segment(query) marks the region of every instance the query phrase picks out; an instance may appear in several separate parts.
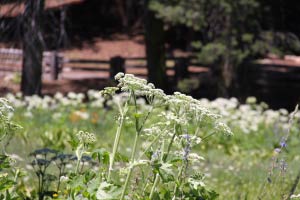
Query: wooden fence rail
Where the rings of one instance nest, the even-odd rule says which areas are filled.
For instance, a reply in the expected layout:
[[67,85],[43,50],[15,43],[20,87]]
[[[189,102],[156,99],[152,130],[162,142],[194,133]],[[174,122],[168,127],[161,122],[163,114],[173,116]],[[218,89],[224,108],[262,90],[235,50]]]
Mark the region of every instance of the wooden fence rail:
[[[0,48],[0,76],[1,74],[5,75],[5,73],[12,72],[21,72],[22,68],[23,56],[23,51],[19,49],[11,49],[13,48],[8,49]],[[63,61],[62,63],[63,58],[61,55],[55,52],[44,52],[43,55],[43,74],[45,74],[49,73],[51,78],[53,79],[57,79],[57,76],[59,72],[59,70],[62,66]]]
[[[93,59],[70,59],[66,57],[62,54],[54,51],[48,51],[43,53],[43,75],[48,74],[49,78],[53,80],[58,80],[59,74],[63,72],[63,69],[71,71],[92,71],[105,72],[109,74],[108,77],[112,79],[115,74],[119,72],[123,72],[136,73],[137,75],[141,75],[146,76],[147,72],[146,65],[146,58],[142,57],[124,58],[120,56],[113,57],[109,60]],[[174,76],[174,80],[179,80],[187,77],[191,74],[195,74],[209,71],[208,68],[203,67],[198,63],[194,62],[195,58],[191,56],[189,57],[167,57],[167,63],[173,63],[167,67],[167,74],[170,76]],[[22,49],[10,49],[0,48],[0,73],[11,72],[20,72],[22,68],[23,54]]]

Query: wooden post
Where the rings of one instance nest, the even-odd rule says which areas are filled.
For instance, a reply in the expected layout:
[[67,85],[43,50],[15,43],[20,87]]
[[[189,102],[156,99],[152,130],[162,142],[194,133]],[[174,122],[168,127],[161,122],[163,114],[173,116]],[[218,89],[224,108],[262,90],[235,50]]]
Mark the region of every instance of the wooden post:
[[125,59],[119,56],[115,56],[117,57],[112,57],[110,60],[110,66],[109,73],[110,79],[114,79],[114,77],[117,73],[121,72],[125,73]]
[[176,83],[176,85],[178,81],[188,77],[189,75],[188,69],[188,65],[189,63],[187,58],[181,57],[183,58],[179,58],[175,60],[175,64],[174,68],[175,72],[175,75],[174,79]]

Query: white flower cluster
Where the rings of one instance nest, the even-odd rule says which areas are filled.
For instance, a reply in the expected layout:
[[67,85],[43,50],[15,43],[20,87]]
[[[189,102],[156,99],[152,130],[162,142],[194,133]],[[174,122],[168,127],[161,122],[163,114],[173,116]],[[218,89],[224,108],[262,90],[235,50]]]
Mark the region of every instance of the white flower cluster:
[[21,128],[21,127],[10,120],[13,115],[13,108],[9,105],[9,101],[7,99],[1,98],[0,99],[0,130],[1,140],[6,136],[12,133],[16,130]]
[[[269,109],[268,110],[266,104],[263,103],[259,104],[255,104],[257,101],[255,97],[251,97],[246,100],[247,104],[240,104],[236,98],[226,99],[222,98],[218,98],[214,101],[210,101],[206,99],[201,99],[200,101],[204,106],[217,113],[223,116],[224,122],[230,126],[233,129],[240,131],[244,133],[253,133],[258,132],[261,125],[265,126],[269,126],[271,128],[276,125],[282,126],[279,128],[285,128],[288,124],[289,114],[286,109],[275,110]],[[295,118],[300,118],[300,112],[295,113]]]
[[126,91],[126,92],[130,91],[134,91],[136,96],[137,95],[140,96],[144,96],[148,98],[148,100],[151,100],[154,96],[156,99],[160,99],[165,96],[165,93],[160,89],[156,89],[154,85],[151,83],[147,83],[147,80],[136,77],[134,75],[130,74],[118,73],[115,77],[115,79],[119,82],[118,87],[122,88],[121,89],[121,91]]
[[[203,157],[196,153],[189,153],[187,156],[188,161],[192,163],[193,164],[199,163],[204,160],[205,160],[204,157]],[[175,151],[174,154],[178,156],[182,157],[184,156],[184,152],[182,151]]]
[[[217,132],[221,132],[227,135],[232,135],[230,128],[223,123],[219,121],[221,115],[215,114],[208,109],[199,101],[190,96],[177,92],[172,95],[167,95],[161,90],[155,88],[153,84],[147,82],[146,80],[135,77],[134,75],[120,73],[114,78],[119,82],[118,86],[123,93],[121,94],[127,94],[124,99],[118,97],[118,95],[114,95],[113,102],[115,98],[119,99],[115,103],[120,106],[130,99],[128,95],[131,95],[145,97],[148,101],[149,105],[155,108],[156,106],[160,107],[158,115],[159,121],[153,122],[150,128],[146,128],[143,130],[143,134],[147,139],[159,137],[164,138],[174,138],[174,143],[178,148],[182,148],[182,143],[184,139],[182,139],[183,135],[189,135],[186,146],[183,151],[184,153],[184,160],[187,160],[190,153],[190,148],[195,145],[199,144],[202,138],[198,135],[200,127],[208,125]],[[110,93],[110,87],[102,93]],[[181,131],[185,132],[187,134],[178,135]],[[160,139],[158,143],[162,142],[165,139]],[[179,132],[178,128],[179,126],[181,130]],[[144,105],[141,107],[145,107],[145,101]]]
[[170,105],[170,110],[182,119],[185,118],[190,122],[193,121],[194,123],[198,123],[204,121],[209,121],[213,122],[220,118],[221,116],[217,114],[215,114],[206,108],[200,101],[195,99],[190,96],[177,92],[175,92],[174,95],[170,95],[166,96],[167,105]]
[[96,142],[96,138],[94,134],[92,133],[81,131],[79,131],[76,135],[78,139],[81,142],[79,143],[86,144],[91,144]]
[[60,106],[77,106],[83,102],[84,97],[85,97],[83,93],[79,93],[77,94],[73,92],[69,92],[65,97],[64,95],[60,93],[56,93],[53,97],[47,96],[41,97],[36,95],[23,97],[21,93],[17,93],[16,95],[10,94],[10,93],[6,95],[6,99],[7,98],[9,102],[11,102],[14,107],[26,107],[27,110],[38,109],[43,109],[45,110],[50,109],[54,109]]
[[10,113],[14,110],[13,109],[8,103],[8,100],[3,98],[0,98],[0,118],[7,117],[9,113]]
[[[36,95],[23,97],[21,93],[13,94],[9,93],[4,97],[16,108],[25,108],[24,116],[31,118],[33,117],[32,111],[37,109],[46,110],[54,110],[58,108],[74,106],[75,107],[82,106],[85,98],[85,95],[82,93],[78,93],[70,92],[65,95],[58,92],[52,97],[46,95],[42,97]],[[88,102],[88,106],[95,108],[102,108],[105,100],[98,91],[92,90],[87,91]],[[87,113],[79,112],[74,113],[84,119],[88,118]],[[58,118],[57,114],[54,118]]]
[[159,135],[162,131],[163,130],[159,127],[157,126],[153,126],[149,128],[145,128],[143,131],[143,134],[147,136]]
[[232,131],[231,130],[225,123],[221,122],[217,122],[215,127],[217,131],[222,133],[226,135],[233,135]]
[[[267,126],[271,128],[278,125],[280,129],[285,129],[288,127],[289,113],[286,109],[275,110],[267,109],[266,104],[257,104],[256,97],[251,97],[246,100],[247,104],[240,104],[236,98],[225,99],[221,98],[211,101],[204,99],[196,100],[189,96],[176,92],[172,95],[167,95],[161,90],[155,88],[153,84],[149,83],[145,80],[129,74],[118,73],[115,77],[119,83],[118,88],[115,87],[108,88],[104,91],[109,91],[113,93],[118,89],[126,92],[113,95],[112,99],[105,99],[97,90],[89,90],[87,93],[87,106],[94,108],[102,108],[105,102],[107,106],[118,105],[123,105],[130,95],[130,91],[134,91],[135,95],[145,97],[136,99],[140,109],[147,112],[154,105],[160,106],[164,105],[168,108],[164,110],[158,115],[165,119],[170,123],[176,123],[187,126],[191,123],[195,124],[203,122],[208,122],[215,123],[216,128],[229,133],[227,128],[217,123],[221,116],[224,123],[228,125],[232,130],[247,133],[253,133],[258,132],[261,126]],[[53,97],[48,96],[40,97],[35,95],[28,97],[23,97],[20,92],[14,95],[9,93],[4,97],[16,108],[25,108],[24,117],[33,118],[33,109],[51,110],[59,108],[72,106],[77,107],[82,106],[86,96],[82,93],[77,93],[71,92],[66,95],[57,92]],[[86,119],[90,118],[89,112],[84,111],[77,111],[73,113],[81,119]],[[294,114],[296,119],[300,119],[300,111]],[[60,112],[52,118],[59,118]],[[3,112],[3,99],[2,106],[0,112]]]

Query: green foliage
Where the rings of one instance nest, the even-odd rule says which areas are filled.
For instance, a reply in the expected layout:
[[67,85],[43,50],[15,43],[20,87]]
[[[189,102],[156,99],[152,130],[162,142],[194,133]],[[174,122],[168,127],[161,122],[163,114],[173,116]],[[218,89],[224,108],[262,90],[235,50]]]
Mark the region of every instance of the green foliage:
[[[75,170],[67,175],[68,179],[63,189],[67,191],[65,195],[56,191],[60,198],[85,199],[126,199],[130,198],[145,199],[163,199],[167,197],[174,199],[182,198],[195,199],[213,199],[217,196],[215,192],[207,190],[203,182],[202,176],[191,175],[190,167],[203,158],[191,152],[193,146],[199,144],[201,140],[198,129],[202,126],[210,126],[215,127],[215,133],[221,132],[228,135],[232,134],[231,130],[219,120],[219,116],[214,114],[202,107],[197,100],[177,92],[173,95],[165,95],[161,89],[155,89],[154,85],[132,75],[117,74],[116,78],[119,83],[117,88],[108,88],[100,93],[106,97],[110,95],[113,104],[119,112],[113,148],[110,153],[104,149],[89,150],[90,145],[95,142],[95,135],[80,130],[72,144],[76,157],[76,163]],[[127,122],[135,136],[129,158],[122,155],[118,146],[123,138],[123,130]],[[83,159],[85,154],[91,155],[97,162],[97,170],[87,169],[83,171]],[[165,110],[160,114],[160,120],[148,123],[149,117],[161,109]],[[145,110],[137,101],[138,97],[145,97],[150,107]],[[37,174],[39,176],[45,174],[50,162],[46,162]],[[122,91],[124,96],[115,95],[116,90]],[[42,194],[48,193],[42,189]],[[139,174],[143,174],[142,179]],[[43,182],[43,177],[39,182]]]
[[177,87],[180,92],[190,94],[192,91],[197,89],[198,87],[199,89],[200,81],[196,79],[183,79],[178,82],[178,86]]
[[[168,96],[144,80],[128,75],[119,74],[121,93],[110,90],[101,93],[109,95],[104,98],[96,91],[89,91],[89,100],[84,105],[82,95],[71,93],[66,96],[58,95],[43,98],[34,96],[23,99],[17,95],[8,95],[7,97],[16,109],[12,119],[21,123],[24,128],[13,137],[6,149],[14,154],[3,154],[0,168],[6,168],[1,171],[1,199],[17,198],[22,199],[50,199],[120,199],[122,195],[128,199],[172,199],[175,195],[175,199],[256,199],[260,198],[266,200],[288,196],[299,172],[299,125],[300,111],[291,114],[285,109],[275,111],[268,108],[266,104],[260,103],[253,97],[247,99],[247,104],[241,104],[235,98],[227,99],[219,98],[211,102],[205,99],[196,100],[179,92]],[[234,137],[227,137],[231,132],[221,119],[235,132]],[[297,187],[293,193],[296,197],[300,191]],[[120,129],[119,140],[114,139]],[[26,159],[31,151],[30,161]],[[16,166],[23,166],[22,170]],[[23,139],[26,131],[26,140]],[[114,145],[116,150],[113,156]],[[23,169],[28,171],[25,175]],[[13,163],[11,158],[16,158]],[[285,136],[289,131],[289,137]]]
[[228,91],[237,87],[234,83],[236,79],[236,69],[245,62],[272,53],[279,54],[293,52],[300,52],[300,42],[296,35],[290,33],[266,31],[262,28],[264,19],[262,15],[266,7],[262,6],[260,1],[256,0],[192,0],[188,1],[184,0],[166,0],[162,1],[152,0],[150,4],[150,9],[156,11],[158,17],[163,19],[165,22],[173,24],[182,24],[189,27],[201,35],[201,39],[192,43],[197,52],[198,58],[201,63],[211,65],[214,76],[218,78],[218,88],[220,96],[228,96]]
[[5,149],[9,141],[12,137],[15,132],[16,131],[21,128],[20,126],[11,121],[9,115],[13,113],[13,108],[9,105],[7,99],[0,98],[0,142],[4,151],[0,155],[0,195],[1,199],[9,199],[13,200],[15,199],[19,199],[19,195],[18,195],[16,190],[17,186],[17,180],[23,175],[21,171],[14,166],[15,160],[10,157],[6,152],[5,154]]

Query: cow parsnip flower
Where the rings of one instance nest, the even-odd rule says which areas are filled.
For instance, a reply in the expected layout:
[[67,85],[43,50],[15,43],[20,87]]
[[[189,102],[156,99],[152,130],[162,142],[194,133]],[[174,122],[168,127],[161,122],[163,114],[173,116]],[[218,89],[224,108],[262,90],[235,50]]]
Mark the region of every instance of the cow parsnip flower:
[[79,131],[76,135],[80,143],[85,144],[91,144],[96,142],[96,139],[95,134],[87,132],[81,131]]

